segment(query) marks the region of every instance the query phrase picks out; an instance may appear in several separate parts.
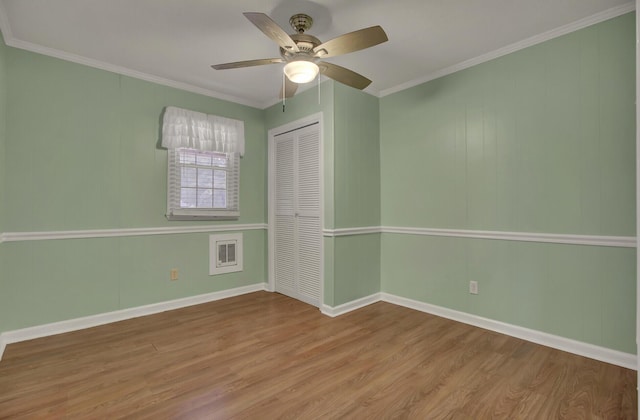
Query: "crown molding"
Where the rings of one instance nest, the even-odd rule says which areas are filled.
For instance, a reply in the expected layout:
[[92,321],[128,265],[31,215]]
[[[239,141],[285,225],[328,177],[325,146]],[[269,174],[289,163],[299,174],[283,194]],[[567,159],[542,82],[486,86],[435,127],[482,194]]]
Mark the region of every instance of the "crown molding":
[[381,98],[457,72],[489,61],[543,42],[565,35],[598,23],[617,17],[635,10],[635,2],[631,1],[627,3],[604,11],[563,26],[545,32],[482,55],[442,69],[420,78],[401,84],[397,86],[379,91],[377,96]]
[[245,98],[222,93],[212,90],[146,73],[132,69],[89,58],[57,49],[51,48],[17,39],[13,35],[3,2],[0,0],[0,29],[6,45],[12,47],[48,56],[118,74],[153,83],[185,91],[260,109],[264,109],[264,103],[248,100]]
[[225,94],[186,83],[173,80],[97,60],[64,51],[51,48],[5,36],[5,42],[8,46],[52,57],[98,69],[161,85],[226,101],[255,108],[262,109],[262,103],[235,96]]
[[[3,3],[0,0],[0,28],[6,45],[40,54],[134,78],[186,91],[259,109],[266,109],[279,102],[274,100],[260,101],[254,101],[241,97],[225,94],[212,90],[115,65],[17,39],[13,36]],[[370,87],[367,92],[380,98],[468,68],[575,31],[635,10],[635,1],[629,2],[532,37],[440,70],[423,77],[384,90],[376,90]]]

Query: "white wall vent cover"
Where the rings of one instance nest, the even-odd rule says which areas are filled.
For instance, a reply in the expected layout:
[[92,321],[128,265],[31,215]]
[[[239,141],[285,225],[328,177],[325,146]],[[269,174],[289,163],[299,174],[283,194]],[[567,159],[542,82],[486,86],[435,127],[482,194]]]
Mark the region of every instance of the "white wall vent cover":
[[243,258],[242,233],[235,233],[233,234],[222,234],[210,235],[209,243],[210,247],[209,275],[214,275],[234,272],[243,271]]

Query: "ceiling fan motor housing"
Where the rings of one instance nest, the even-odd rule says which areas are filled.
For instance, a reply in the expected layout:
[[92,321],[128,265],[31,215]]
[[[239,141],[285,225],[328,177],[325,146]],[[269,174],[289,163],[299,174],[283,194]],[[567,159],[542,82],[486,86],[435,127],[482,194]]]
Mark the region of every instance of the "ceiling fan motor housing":
[[300,33],[296,34],[292,34],[291,37],[296,44],[300,52],[293,52],[280,47],[280,55],[287,61],[294,59],[306,59],[310,60],[314,59],[314,54],[313,49],[317,46],[321,44],[321,41],[317,38],[311,35]]

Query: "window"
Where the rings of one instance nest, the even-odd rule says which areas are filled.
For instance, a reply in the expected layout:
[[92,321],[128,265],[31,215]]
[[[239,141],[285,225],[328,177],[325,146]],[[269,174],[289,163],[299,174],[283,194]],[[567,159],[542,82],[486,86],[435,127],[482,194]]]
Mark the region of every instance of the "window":
[[186,148],[178,148],[169,150],[168,177],[168,205],[167,216],[174,220],[198,218],[239,217],[239,158],[237,153],[224,153],[198,150]]
[[228,218],[239,218],[240,161],[240,157],[244,154],[244,125],[242,121],[200,113],[174,107],[167,107],[163,117],[162,146],[168,148],[167,219],[174,220]]

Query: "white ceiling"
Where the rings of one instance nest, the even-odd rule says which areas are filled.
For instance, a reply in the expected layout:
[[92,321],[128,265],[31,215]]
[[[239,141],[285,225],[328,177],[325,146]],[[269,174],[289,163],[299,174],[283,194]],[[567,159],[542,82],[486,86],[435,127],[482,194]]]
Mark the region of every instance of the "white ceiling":
[[8,45],[54,56],[261,108],[277,102],[282,76],[282,64],[221,71],[211,70],[211,64],[262,58],[279,57],[278,47],[241,14],[247,11],[266,13],[291,34],[288,18],[294,13],[309,13],[314,20],[314,26],[307,32],[325,41],[354,30],[381,24],[389,38],[388,42],[368,49],[326,60],[353,70],[373,80],[366,92],[381,96],[562,33],[633,10],[635,2],[627,0],[319,0],[235,0],[231,1],[197,0],[0,0],[0,28]]

